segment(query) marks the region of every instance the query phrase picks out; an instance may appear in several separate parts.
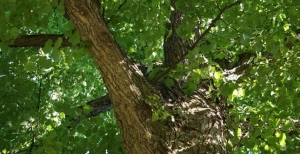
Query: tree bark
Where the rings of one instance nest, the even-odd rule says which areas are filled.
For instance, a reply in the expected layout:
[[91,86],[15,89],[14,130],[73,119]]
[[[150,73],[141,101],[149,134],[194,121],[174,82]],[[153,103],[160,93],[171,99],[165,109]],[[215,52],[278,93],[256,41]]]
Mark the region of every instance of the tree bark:
[[140,71],[132,65],[123,53],[110,32],[103,19],[100,15],[96,4],[85,0],[65,0],[65,7],[68,15],[73,22],[83,41],[87,39],[93,43],[88,48],[92,51],[94,59],[100,71],[105,84],[109,92],[109,96],[113,105],[117,122],[121,130],[124,146],[128,153],[166,153],[167,148],[162,139],[157,133],[159,133],[155,128],[151,120],[151,108],[145,102],[143,97],[148,95],[155,94],[159,95],[159,94],[142,75]]
[[61,45],[62,47],[66,46],[70,46],[71,44],[64,36],[63,34],[40,34],[38,35],[34,35],[20,36],[14,40],[13,44],[8,45],[11,47],[43,47],[45,44],[49,39],[52,40],[53,43],[55,43],[60,36],[63,40]]
[[[105,23],[103,18],[99,13],[97,5],[90,1],[82,0],[65,0],[65,6],[67,15],[73,22],[82,39],[91,41],[93,43],[88,48],[92,51],[94,59],[101,73],[101,75],[108,90],[110,99],[115,111],[115,115],[122,134],[123,144],[127,152],[132,154],[139,153],[147,154],[156,153],[227,153],[226,142],[227,144],[227,132],[225,122],[226,117],[225,98],[219,97],[216,101],[206,96],[207,89],[200,87],[191,97],[187,98],[181,93],[175,92],[171,89],[163,86],[152,86],[135,65],[133,65],[119,47]],[[164,106],[169,113],[175,117],[175,123],[168,119],[152,122],[151,117],[153,109],[151,105],[147,102],[148,96],[157,96],[160,98],[153,100],[160,105]],[[182,43],[176,42],[166,41],[166,43]],[[168,50],[168,54],[175,54]],[[170,97],[170,95],[176,95],[176,97]],[[180,55],[176,55],[176,60]],[[188,48],[184,45],[183,48]],[[172,61],[169,65],[175,61]]]

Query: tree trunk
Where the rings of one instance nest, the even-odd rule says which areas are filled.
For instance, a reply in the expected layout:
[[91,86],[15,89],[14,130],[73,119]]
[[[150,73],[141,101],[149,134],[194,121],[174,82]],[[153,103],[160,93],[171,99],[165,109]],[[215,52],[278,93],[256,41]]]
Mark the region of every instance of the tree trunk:
[[[134,64],[133,65],[120,48],[106,25],[103,18],[99,13],[97,4],[86,0],[64,0],[67,14],[74,24],[82,39],[91,41],[93,43],[88,48],[92,51],[94,59],[97,65],[109,93],[110,100],[113,105],[117,122],[121,130],[124,147],[128,153],[136,154],[165,153],[227,153],[226,143],[228,135],[225,124],[226,116],[226,106],[225,102],[226,98],[220,97],[214,100],[206,96],[208,90],[204,84],[188,98],[184,96],[178,86],[175,93],[173,89],[158,85],[152,85]],[[152,112],[155,110],[153,106],[153,102],[165,107],[168,113],[174,116],[175,122],[169,119],[152,122]],[[176,53],[175,61],[168,61],[167,66],[171,66],[178,58],[179,52],[167,50],[168,46],[173,46],[170,44],[166,44],[165,55],[169,54],[172,58]],[[177,42],[165,40],[165,43],[177,43],[178,47],[184,48],[186,53],[188,47]],[[173,30],[176,41],[182,41]]]

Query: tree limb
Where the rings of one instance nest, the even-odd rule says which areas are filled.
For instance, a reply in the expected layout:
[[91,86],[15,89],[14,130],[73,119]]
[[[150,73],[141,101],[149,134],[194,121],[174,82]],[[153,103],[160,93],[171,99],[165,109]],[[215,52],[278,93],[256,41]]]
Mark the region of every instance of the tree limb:
[[[62,42],[61,46],[63,47],[67,46],[71,46],[71,43],[65,38],[63,34],[38,34],[36,35],[30,35],[20,36],[14,40],[13,44],[10,44],[9,47],[43,47],[48,40],[51,39],[53,43],[56,42],[59,37],[61,37],[63,41]],[[1,43],[1,39],[0,41]]]
[[[94,117],[106,112],[113,108],[112,105],[111,101],[108,94],[93,100],[87,102],[86,104],[91,106],[92,107],[93,107],[92,111],[89,111],[91,112],[87,114],[83,112],[84,108],[84,106],[78,106],[77,108],[81,109],[82,112],[80,116],[73,118],[75,117],[70,118],[69,121],[72,121],[76,123],[76,125],[74,126],[68,125],[67,128],[70,129],[73,127],[76,127],[83,119],[80,118],[81,116],[87,118]],[[67,116],[68,118],[68,115]]]
[[85,116],[87,117],[91,117],[96,116],[105,112],[113,108],[112,105],[111,101],[108,94],[106,95],[101,97],[90,101],[86,103],[89,105],[93,107],[93,109],[90,113]]

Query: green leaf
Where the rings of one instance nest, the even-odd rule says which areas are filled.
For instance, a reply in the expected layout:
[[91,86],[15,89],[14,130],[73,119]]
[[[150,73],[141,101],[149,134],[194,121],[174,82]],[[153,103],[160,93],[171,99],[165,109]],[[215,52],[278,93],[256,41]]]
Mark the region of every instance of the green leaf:
[[198,85],[192,82],[188,82],[190,83],[187,83],[186,89],[184,91],[186,95],[190,95],[196,90],[197,86]]
[[51,67],[52,67],[52,61],[51,60],[46,58],[47,57],[41,57],[40,59],[39,57],[38,63],[41,67],[47,69]]
[[19,29],[15,27],[11,28],[13,29],[10,29],[9,33],[10,37],[14,39],[18,37],[19,33]]
[[51,58],[52,58],[54,62],[59,62],[61,57],[61,54],[59,50],[58,49],[54,49],[51,54]]
[[86,105],[82,108],[85,110],[83,110],[85,114],[86,114],[90,113],[93,109],[91,106],[87,105]]
[[165,120],[169,115],[169,113],[165,111],[164,111],[162,116],[162,120],[163,118]]
[[191,38],[191,37],[193,33],[192,34],[192,29],[193,29],[188,23],[192,21],[192,19],[186,18],[184,18],[182,22],[184,22],[176,29],[176,33],[181,37],[186,40]]
[[0,43],[0,48],[2,52],[7,53],[9,50],[9,48],[7,44],[3,41],[3,42]]
[[51,5],[47,5],[43,8],[43,12],[46,13],[50,13],[52,10],[52,6]]
[[26,52],[21,52],[17,54],[17,58],[20,62],[20,64],[25,64],[26,63],[28,59],[26,54],[24,53]]
[[55,11],[56,12],[61,15],[64,15],[65,14],[65,10],[63,1],[61,1]]
[[252,34],[250,33],[244,33],[243,36],[244,39],[252,39],[256,37]]
[[217,88],[218,87],[222,84],[223,78],[223,74],[220,72],[215,72],[214,75],[214,84]]
[[253,115],[255,116],[251,116],[250,122],[255,125],[258,124],[258,118],[256,114]]
[[150,72],[148,77],[150,81],[151,80],[154,79],[155,75],[156,77],[158,73],[164,70],[165,69],[163,69],[159,67],[152,69],[152,71]]
[[80,36],[78,32],[76,32],[78,31],[74,32],[72,36],[69,38],[69,42],[72,43],[73,46],[78,45],[80,42]]
[[24,69],[27,71],[33,71],[37,69],[37,68],[34,64],[34,62],[33,64],[30,60],[26,65],[25,63]]
[[228,83],[226,83],[220,87],[220,90],[221,94],[226,95],[226,96],[231,95],[234,90],[238,88],[238,85],[230,82]]
[[45,150],[47,153],[52,154],[56,154],[58,152],[52,147],[46,147]]
[[277,45],[274,44],[274,42],[269,42],[266,46],[266,48],[267,52],[272,53],[277,52],[278,48]]
[[271,128],[267,128],[262,135],[263,135],[264,138],[268,138],[272,136],[274,132],[275,131]]
[[60,36],[55,43],[54,46],[55,49],[57,49],[61,46],[62,40],[62,38]]
[[56,149],[61,149],[62,145],[63,146],[62,142],[55,142],[54,145]]
[[152,112],[152,122],[157,121],[159,118],[159,116],[157,112]]
[[284,131],[286,131],[292,127],[294,125],[290,122],[292,121],[287,120],[283,126],[282,129]]
[[48,142],[49,141],[53,139],[57,136],[57,133],[54,131],[52,131],[47,138]]
[[169,78],[168,78],[164,80],[165,85],[170,88],[170,87],[174,85],[174,83],[173,79]]
[[270,151],[270,149],[269,145],[265,145],[264,148],[265,151]]
[[70,20],[69,20],[66,25],[66,27],[65,25],[66,29],[71,30],[75,28],[73,22]]
[[262,46],[261,42],[257,42],[253,45],[253,49],[257,52],[260,52],[263,48],[263,44]]
[[282,147],[286,146],[286,134],[284,133],[282,133],[280,137],[279,142],[280,146]]
[[77,128],[77,132],[80,133],[84,134],[86,132],[86,128],[82,125],[78,125]]
[[50,52],[52,48],[52,40],[50,39],[48,40],[47,40],[42,50],[43,50],[44,53],[50,53]]
[[66,58],[66,63],[70,65],[73,61],[75,59],[70,55],[66,55],[65,60]]
[[227,58],[227,54],[223,52],[221,52],[216,55],[213,56],[217,59],[223,59]]
[[242,133],[241,128],[237,128],[236,133],[237,136],[240,137],[241,137]]
[[65,119],[65,114],[62,112],[61,111],[59,115],[60,119]]
[[51,1],[52,8],[53,7],[57,7],[58,5],[58,1]]

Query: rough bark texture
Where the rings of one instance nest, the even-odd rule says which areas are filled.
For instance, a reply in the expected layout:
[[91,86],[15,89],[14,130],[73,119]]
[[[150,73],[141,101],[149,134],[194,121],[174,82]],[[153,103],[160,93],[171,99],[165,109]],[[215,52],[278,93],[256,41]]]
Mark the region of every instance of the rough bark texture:
[[[226,98],[221,96],[214,100],[206,95],[212,92],[208,90],[209,83],[204,82],[198,85],[198,89],[186,100],[186,96],[182,96],[182,93],[177,93],[177,99],[172,100],[173,103],[168,105],[171,113],[175,116],[176,121],[173,126],[175,131],[172,134],[168,145],[174,153],[192,153],[196,154],[203,153],[227,153],[226,145],[228,136],[226,125],[227,112],[226,103]],[[167,24],[167,29],[173,31],[169,37],[165,37],[164,46],[165,61],[164,65],[170,68],[175,68],[179,61],[185,63],[190,63],[183,57],[190,51],[190,47],[201,37],[199,27],[194,27],[195,38],[186,40],[182,39],[176,32],[176,28],[179,27],[182,22],[183,13],[177,10],[174,0],[171,0],[171,4],[174,9],[171,13],[170,18],[170,23]],[[177,82],[179,83],[172,87],[172,91],[182,91],[179,85],[185,82],[184,80]]]
[[96,4],[92,3],[91,1],[81,0],[65,0],[66,11],[71,20],[73,21],[76,28],[80,34],[82,40],[90,40],[93,44],[88,48],[92,51],[94,59],[100,71],[105,84],[109,92],[109,95],[114,108],[117,121],[122,133],[123,142],[124,146],[128,153],[166,153],[166,148],[162,141],[163,141],[156,133],[151,122],[151,108],[144,102],[143,97],[152,94],[157,93],[134,67],[130,63],[124,55],[107,27],[104,21],[100,15]]
[[[145,154],[150,153],[227,153],[226,143],[228,135],[225,123],[227,113],[226,102],[226,98],[221,96],[213,99],[206,95],[211,92],[207,90],[207,83],[202,83],[194,93],[190,97],[184,96],[178,83],[173,88],[168,88],[161,84],[151,85],[135,65],[128,60],[114,39],[98,10],[97,4],[90,1],[82,0],[65,0],[67,16],[73,21],[76,28],[80,34],[82,40],[89,40],[93,43],[88,48],[93,52],[93,56],[109,92],[109,97],[114,108],[117,121],[122,133],[123,142],[124,146],[128,153],[136,154],[141,153]],[[176,10],[170,16],[171,22],[167,27],[173,32],[169,38],[165,37],[165,43],[164,47],[165,53],[165,67],[173,67],[189,50],[192,40],[184,40],[179,37],[174,29],[180,25],[182,13]],[[159,120],[155,122],[151,121],[152,109],[147,100],[147,96],[152,96],[155,95],[159,97],[156,101],[166,108],[169,113],[175,117],[175,123],[170,120]],[[100,111],[93,110],[95,115]],[[90,105],[95,106],[96,101]],[[170,2],[174,5],[174,1]]]

